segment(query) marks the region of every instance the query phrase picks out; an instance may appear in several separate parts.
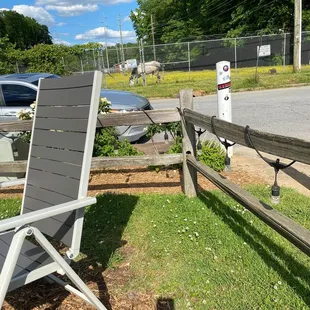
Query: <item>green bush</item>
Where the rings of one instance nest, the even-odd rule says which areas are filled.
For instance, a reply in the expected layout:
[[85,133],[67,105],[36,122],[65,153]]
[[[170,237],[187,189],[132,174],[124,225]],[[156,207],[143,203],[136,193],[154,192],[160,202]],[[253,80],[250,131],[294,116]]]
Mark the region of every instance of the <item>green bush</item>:
[[[225,152],[219,144],[213,141],[204,141],[206,142],[202,142],[201,147],[202,147],[199,156],[198,154],[198,159],[205,164],[216,171],[219,172],[223,171],[225,167],[225,158],[226,154]],[[174,140],[174,143],[170,148],[167,153],[169,154],[182,153],[182,137],[177,136]],[[176,167],[180,167],[183,165],[179,165]]]
[[182,137],[178,136],[176,136],[174,140],[174,142],[169,149],[167,153],[169,154],[173,154],[182,153]]
[[[107,128],[97,129],[95,137],[93,152],[93,157],[116,156],[128,156],[143,155],[143,152],[140,152],[132,146],[128,140],[119,141],[117,132],[114,127],[105,127]],[[105,114],[110,113],[111,109],[111,102],[106,99],[108,98],[100,98],[98,112],[98,114]]]
[[280,54],[275,54],[275,55],[271,57],[269,64],[269,65],[274,66],[278,66],[283,65],[283,56]]
[[202,143],[201,155],[198,155],[198,159],[205,164],[216,171],[219,172],[223,171],[225,167],[225,158],[226,154],[225,152],[219,144],[213,141],[206,141]]
[[119,141],[117,137],[117,133],[115,127],[106,127],[108,128],[99,129],[96,134],[94,144],[93,155],[94,157],[115,156],[126,156],[143,155],[143,153],[138,151],[132,146],[128,140]]
[[120,156],[130,156],[143,155],[144,153],[138,150],[132,146],[128,140],[124,140],[122,141],[117,141],[118,153],[117,155]]
[[169,132],[173,138],[176,138],[178,136],[182,136],[182,133],[181,122],[169,122],[171,123],[163,124],[153,124],[148,126],[147,129],[146,133],[147,137],[152,137],[154,134],[164,132]]
[[116,130],[112,127],[109,127],[98,130],[97,131],[95,137],[94,145],[93,154],[94,157],[107,156],[115,156],[115,152],[117,140],[115,134],[116,136]]

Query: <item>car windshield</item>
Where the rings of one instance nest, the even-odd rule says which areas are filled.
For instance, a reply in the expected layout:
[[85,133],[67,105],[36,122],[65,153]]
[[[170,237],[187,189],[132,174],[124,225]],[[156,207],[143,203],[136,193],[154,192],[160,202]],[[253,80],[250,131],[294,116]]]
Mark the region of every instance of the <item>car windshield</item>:
[[6,106],[28,106],[33,103],[36,99],[36,90],[34,90],[28,87],[21,85],[8,84],[4,84],[3,86],[2,84],[2,90],[5,103]]
[[[59,76],[55,75],[51,75],[47,77],[44,79],[55,78],[59,78]],[[39,80],[34,80],[36,81],[30,82],[33,84],[37,86],[38,86]]]

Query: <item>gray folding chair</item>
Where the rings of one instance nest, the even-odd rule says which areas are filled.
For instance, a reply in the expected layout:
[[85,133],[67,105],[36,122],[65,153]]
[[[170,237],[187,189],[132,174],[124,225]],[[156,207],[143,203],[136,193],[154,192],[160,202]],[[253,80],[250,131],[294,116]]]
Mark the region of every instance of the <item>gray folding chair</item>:
[[[106,309],[87,286],[78,276],[68,264],[79,254],[83,227],[84,208],[95,203],[97,198],[87,197],[88,186],[101,85],[102,79],[102,73],[97,71],[94,73],[57,79],[46,79],[40,80],[35,117],[24,190],[21,215],[0,221],[0,309],[7,292],[44,277],[48,277],[56,282],[66,284],[52,274],[56,272],[67,275],[79,290],[69,285],[65,285],[66,289],[76,294],[98,309]],[[45,235],[62,242],[69,247],[65,257],[61,256],[47,239]],[[36,240],[35,244],[28,240],[30,235]]]

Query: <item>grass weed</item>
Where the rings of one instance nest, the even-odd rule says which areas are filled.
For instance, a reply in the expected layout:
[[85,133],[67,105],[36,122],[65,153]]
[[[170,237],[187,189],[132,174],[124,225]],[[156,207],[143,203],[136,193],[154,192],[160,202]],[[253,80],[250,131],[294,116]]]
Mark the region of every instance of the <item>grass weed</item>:
[[[195,91],[202,91],[206,94],[216,93],[216,70],[202,70],[189,72],[185,71],[171,71],[164,73],[164,77],[161,83],[156,84],[156,77],[151,76],[147,76],[147,86],[143,86],[141,81],[133,87],[129,87],[129,80],[130,74],[114,73],[106,77],[106,84],[108,88],[131,91],[142,95],[148,98],[169,97],[176,97],[180,89],[191,88]],[[293,73],[292,66],[258,67],[259,80],[255,80],[255,68],[243,68],[231,70],[232,89],[233,92],[239,91],[261,89],[268,89],[295,86],[299,84],[310,84],[310,65],[304,65],[301,72],[297,73]],[[277,74],[270,74],[269,71],[271,68],[276,68]]]
[[[134,276],[117,290],[122,294],[127,294],[132,291],[146,293],[151,291],[158,296],[172,299],[177,309],[308,309],[310,305],[310,262],[309,258],[244,208],[220,191],[203,192],[196,198],[190,199],[181,194],[169,195],[143,194],[144,195],[106,194],[98,197],[97,204],[86,209],[85,228],[83,234],[82,250],[89,263],[93,262],[105,268],[116,268],[121,261],[127,260]],[[310,230],[310,199],[291,189],[281,188],[281,203],[275,208]],[[10,199],[1,199],[0,204],[0,218],[12,216],[18,212],[20,200]],[[265,202],[270,203],[270,186],[247,186],[250,192]],[[120,250],[125,243],[132,249],[125,258]]]

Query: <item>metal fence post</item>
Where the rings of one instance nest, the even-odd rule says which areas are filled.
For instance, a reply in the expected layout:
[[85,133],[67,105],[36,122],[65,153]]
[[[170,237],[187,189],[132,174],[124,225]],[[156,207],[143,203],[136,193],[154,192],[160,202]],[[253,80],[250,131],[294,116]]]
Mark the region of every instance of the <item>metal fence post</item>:
[[82,74],[84,74],[84,70],[82,56],[80,59],[81,70]]
[[16,65],[17,73],[20,73],[18,61],[16,61]]
[[190,47],[190,42],[188,42],[188,62],[189,76],[189,81],[190,79],[191,66],[191,62]]
[[146,76],[145,65],[145,61],[144,48],[142,40],[141,41],[141,48],[142,62],[142,66],[141,70],[142,69],[143,85],[145,86],[147,85]]
[[283,65],[285,68],[286,64],[286,33],[284,33],[284,41],[283,45],[284,43],[283,52]]
[[[107,45],[106,44],[105,50],[106,48],[106,55],[107,69],[110,74],[109,56]],[[103,54],[103,51],[102,52]]]
[[94,70],[98,69],[97,68],[97,64],[95,58],[95,53],[93,48],[92,50],[93,54],[93,58]]
[[234,45],[235,55],[235,72],[237,72],[237,38],[234,39],[235,43]]
[[100,56],[100,49],[98,49],[97,52],[97,58],[98,70],[101,71],[102,70]]

